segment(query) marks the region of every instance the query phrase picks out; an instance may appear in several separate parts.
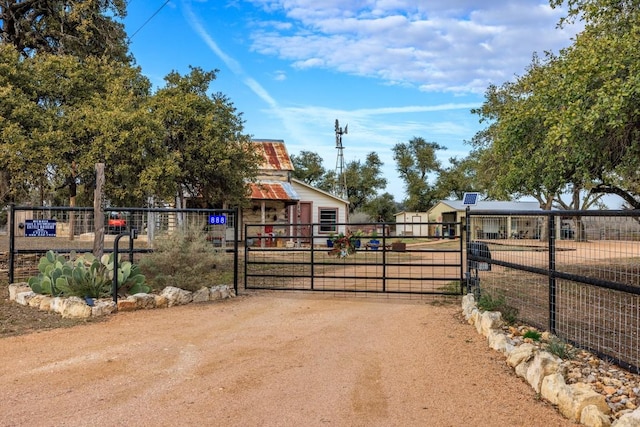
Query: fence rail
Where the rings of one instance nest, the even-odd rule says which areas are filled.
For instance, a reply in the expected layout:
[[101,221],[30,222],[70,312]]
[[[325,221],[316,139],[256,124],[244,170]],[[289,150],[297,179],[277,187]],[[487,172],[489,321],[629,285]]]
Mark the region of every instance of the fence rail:
[[[517,212],[479,211],[468,210],[466,215],[467,249],[467,284],[471,290],[479,284],[480,294],[504,299],[507,304],[516,309],[520,320],[531,325],[548,330],[560,338],[577,346],[589,350],[634,372],[640,372],[640,211],[539,211]],[[489,253],[473,250],[472,245],[485,245]],[[479,231],[487,228],[497,231],[490,235]],[[490,268],[478,268],[482,263]]]

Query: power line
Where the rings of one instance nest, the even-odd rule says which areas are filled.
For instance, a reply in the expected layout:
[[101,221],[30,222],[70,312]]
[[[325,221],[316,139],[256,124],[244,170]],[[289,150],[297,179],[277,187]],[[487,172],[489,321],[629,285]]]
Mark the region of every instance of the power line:
[[[130,36],[128,38],[129,41],[145,26],[170,2],[170,0],[166,0],[145,22]],[[129,5],[131,2],[130,0]]]

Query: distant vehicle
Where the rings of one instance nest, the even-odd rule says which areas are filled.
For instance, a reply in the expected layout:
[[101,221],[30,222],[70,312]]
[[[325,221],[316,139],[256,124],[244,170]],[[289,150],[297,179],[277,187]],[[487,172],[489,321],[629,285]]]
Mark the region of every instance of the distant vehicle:
[[126,231],[127,227],[127,223],[126,214],[123,212],[110,212],[108,217],[107,226],[106,230],[107,234],[118,234]]

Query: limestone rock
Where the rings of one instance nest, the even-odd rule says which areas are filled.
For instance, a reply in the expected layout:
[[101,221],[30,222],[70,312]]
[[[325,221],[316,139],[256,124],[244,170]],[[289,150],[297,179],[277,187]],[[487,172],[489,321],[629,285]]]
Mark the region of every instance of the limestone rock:
[[604,396],[592,390],[589,385],[582,383],[576,383],[561,390],[558,396],[558,409],[565,417],[575,421],[580,421],[582,410],[589,405],[594,405],[604,414],[608,414],[612,411],[607,404]]
[[490,330],[494,329],[498,329],[502,327],[503,323],[502,318],[502,314],[499,312],[485,312],[481,315],[480,322],[480,331],[486,338],[488,335]]
[[135,311],[137,308],[137,303],[135,299],[131,299],[127,298],[128,299],[121,299],[117,301],[117,310],[120,311],[124,312],[129,311]]
[[37,295],[33,292],[29,290],[30,291],[21,292],[17,293],[16,296],[15,302],[21,305],[26,306],[28,305],[30,299],[31,299]]
[[155,298],[153,295],[145,293],[139,293],[128,297],[127,300],[131,300],[135,302],[136,308],[141,309],[152,309],[156,307],[156,303]]
[[64,307],[65,299],[61,297],[53,297],[50,304],[50,310],[56,313],[62,313]]
[[196,303],[199,302],[206,302],[210,300],[210,292],[209,288],[205,287],[202,287],[202,288],[194,292],[192,298],[192,302]]
[[85,302],[85,301],[78,297],[70,297],[65,300],[61,314],[63,318],[87,318],[91,316],[91,308]]
[[92,317],[98,317],[111,314],[115,311],[116,307],[116,303],[111,300],[97,300],[91,308],[91,312]]
[[608,416],[604,414],[594,405],[588,405],[582,409],[580,420],[580,424],[584,425],[588,427],[607,427],[611,426],[611,422]]
[[51,302],[53,298],[52,297],[47,295],[43,295],[41,299],[39,304],[38,309],[42,311],[50,311]]
[[210,288],[210,300],[216,300],[229,298],[235,296],[234,291],[227,285],[217,285]]
[[191,292],[175,287],[169,286],[164,288],[161,295],[167,298],[167,306],[170,307],[177,305],[182,305],[187,304],[191,302],[193,297]]
[[[558,372],[546,376],[543,378],[540,390],[540,393],[543,398],[547,400],[554,405],[558,405],[558,397],[560,393],[564,388],[568,388],[565,382],[564,378],[562,374]],[[566,389],[563,393],[569,393]]]
[[619,419],[613,422],[612,427],[640,427],[640,409],[637,409],[632,412],[627,414],[622,415]]
[[512,367],[516,367],[522,363],[528,361],[533,358],[535,349],[534,345],[527,343],[525,343],[515,348],[514,348],[507,358],[507,364]]
[[548,375],[556,373],[559,371],[562,360],[559,358],[545,351],[541,352],[537,352],[534,357],[527,370],[525,378],[535,391],[539,393],[541,389],[543,379]]
[[19,282],[21,283],[17,283],[11,284],[9,286],[9,300],[11,301],[15,301],[18,294],[24,292],[28,292],[32,290],[26,282]]
[[45,298],[45,295],[40,294],[36,294],[31,298],[29,299],[28,304],[30,307],[39,308],[42,300]]
[[166,297],[161,295],[156,295],[154,294],[155,303],[155,307],[158,308],[167,308],[168,306],[168,301]]
[[507,342],[506,337],[503,333],[498,330],[491,330],[487,336],[488,340],[489,347],[493,349],[505,353],[507,346]]
[[474,298],[473,294],[468,294],[464,296],[463,295],[462,304],[462,308],[463,314],[466,320],[469,320],[471,316],[473,309],[476,308],[475,298]]

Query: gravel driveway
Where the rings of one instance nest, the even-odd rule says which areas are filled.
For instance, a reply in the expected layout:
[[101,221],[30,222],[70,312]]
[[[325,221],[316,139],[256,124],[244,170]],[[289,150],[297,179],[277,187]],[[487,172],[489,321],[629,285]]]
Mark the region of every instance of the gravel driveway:
[[573,426],[546,403],[536,400],[535,392],[507,367],[501,354],[488,348],[484,338],[460,318],[460,305],[364,299],[345,299],[318,295],[258,293],[220,302],[118,314],[105,322],[0,339],[0,426],[423,426]]

